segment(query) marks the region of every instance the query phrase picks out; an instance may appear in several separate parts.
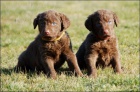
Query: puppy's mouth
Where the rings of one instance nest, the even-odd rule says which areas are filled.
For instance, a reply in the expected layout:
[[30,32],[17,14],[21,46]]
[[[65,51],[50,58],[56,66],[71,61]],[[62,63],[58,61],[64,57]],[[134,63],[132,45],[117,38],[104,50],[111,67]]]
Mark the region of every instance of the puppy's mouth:
[[111,36],[109,35],[104,35],[102,36],[98,35],[99,38],[103,40],[109,39]]
[[48,36],[42,36],[42,38],[41,36],[42,40],[47,41],[51,41],[55,38],[54,37]]

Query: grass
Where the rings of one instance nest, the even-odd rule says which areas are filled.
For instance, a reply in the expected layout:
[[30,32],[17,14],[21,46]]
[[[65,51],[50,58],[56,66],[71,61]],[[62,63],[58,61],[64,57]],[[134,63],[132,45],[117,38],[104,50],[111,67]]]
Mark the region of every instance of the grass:
[[[1,1],[1,68],[0,66],[1,72],[1,91],[139,91],[139,2],[137,1]],[[43,74],[39,75],[32,73],[22,74],[24,73],[17,73],[13,72],[12,68],[17,64],[17,59],[20,53],[26,49],[30,42],[34,40],[34,39],[38,33],[37,29],[33,30],[33,21],[37,14],[44,11],[48,10],[52,9],[65,14],[68,16],[71,22],[71,26],[67,30],[71,38],[73,45],[73,49],[75,53],[82,42],[85,38],[89,31],[84,27],[84,23],[88,15],[99,9],[108,9],[114,11],[118,16],[120,20],[120,24],[115,30],[117,36],[119,41],[119,50],[120,48],[122,66],[125,68],[123,74],[121,75],[114,74],[111,68],[105,68],[104,70],[98,69],[98,77],[95,79],[91,79],[86,77],[80,78],[82,77],[76,77],[72,74],[68,75],[66,71],[62,71],[57,75],[57,79],[55,80],[48,78]],[[67,68],[66,62],[61,68]],[[85,75],[86,75],[86,71],[83,71]]]

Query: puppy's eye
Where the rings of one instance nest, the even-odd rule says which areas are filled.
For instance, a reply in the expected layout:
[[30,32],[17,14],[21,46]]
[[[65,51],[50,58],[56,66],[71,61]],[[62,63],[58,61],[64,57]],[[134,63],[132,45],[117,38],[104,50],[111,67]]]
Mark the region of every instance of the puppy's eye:
[[52,26],[55,26],[57,24],[54,22],[52,22]]
[[112,24],[112,21],[108,21],[108,24]]
[[45,23],[45,21],[41,21],[41,25],[44,25]]
[[97,22],[96,27],[100,27],[101,25],[102,24],[98,23]]

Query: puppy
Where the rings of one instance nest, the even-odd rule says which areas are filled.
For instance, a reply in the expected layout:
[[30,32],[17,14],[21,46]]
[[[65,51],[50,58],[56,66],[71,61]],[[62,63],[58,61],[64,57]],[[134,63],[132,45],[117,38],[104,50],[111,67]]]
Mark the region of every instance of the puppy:
[[91,77],[96,78],[97,74],[97,72],[96,68],[100,66],[100,67],[105,68],[103,67],[112,65],[113,69],[118,73],[122,73],[120,61],[120,58],[118,48],[118,44],[117,39],[115,35],[114,28],[115,24],[117,27],[118,23],[118,18],[116,14],[114,12],[106,10],[99,10],[94,13],[90,15],[89,16],[85,22],[85,26],[90,32],[87,36],[85,40],[80,47],[76,54],[79,66],[82,69],[87,69],[88,71],[88,75]]
[[75,71],[78,76],[82,76],[83,75],[78,65],[76,57],[73,52],[71,43],[70,38],[66,32],[66,29],[70,26],[70,22],[68,18],[63,14],[52,10],[51,10],[38,14],[38,16],[34,19],[33,26],[34,24],[34,29],[38,26],[39,33],[35,40],[28,46],[27,50],[26,50],[19,56],[18,61],[16,68],[17,70],[19,69],[25,72],[26,71],[35,71],[39,72],[43,71],[45,74],[50,76],[55,79],[56,77],[56,69],[60,68],[64,63],[65,61],[66,60],[70,69],[73,71]]

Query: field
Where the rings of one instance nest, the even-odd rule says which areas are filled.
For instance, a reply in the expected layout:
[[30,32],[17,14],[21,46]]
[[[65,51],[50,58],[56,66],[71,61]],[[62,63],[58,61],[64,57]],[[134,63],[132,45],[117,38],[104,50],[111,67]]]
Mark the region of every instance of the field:
[[[1,68],[0,66],[1,72],[1,91],[139,91],[139,43],[139,5],[139,1],[1,1],[1,59]],[[118,38],[121,57],[121,62],[124,69],[124,73],[120,75],[114,74],[111,68],[105,68],[104,70],[100,69],[98,71],[98,76],[95,80],[87,77],[76,77],[72,74],[69,75],[65,69],[68,68],[67,63],[64,64],[58,74],[56,80],[48,78],[43,74],[38,75],[34,73],[29,73],[25,74],[21,73],[15,73],[12,68],[17,64],[17,59],[21,52],[26,49],[30,42],[32,42],[38,33],[37,29],[33,30],[33,21],[37,14],[48,10],[52,9],[63,13],[68,16],[71,22],[71,26],[67,30],[71,38],[73,46],[74,54],[78,49],[78,48],[89,32],[85,27],[84,23],[88,15],[99,9],[108,9],[114,11],[118,16],[120,20],[119,26],[114,29]],[[81,71],[86,75],[88,73],[85,71]]]

